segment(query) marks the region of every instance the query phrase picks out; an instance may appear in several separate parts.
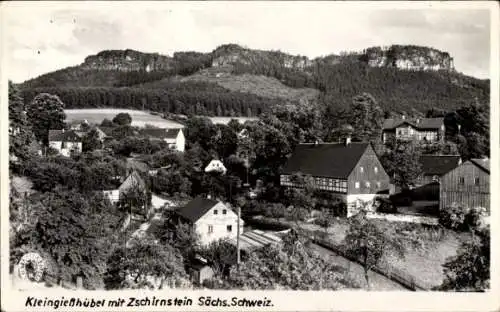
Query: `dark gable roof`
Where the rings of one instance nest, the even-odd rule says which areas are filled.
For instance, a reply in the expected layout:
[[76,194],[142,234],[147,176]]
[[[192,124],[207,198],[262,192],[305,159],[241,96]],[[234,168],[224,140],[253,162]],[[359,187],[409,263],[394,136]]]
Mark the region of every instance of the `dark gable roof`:
[[459,166],[460,159],[460,155],[423,155],[420,157],[420,161],[422,168],[422,170],[425,175],[436,175],[440,176],[445,174],[450,171]]
[[440,129],[444,122],[444,118],[421,118],[417,119],[384,119],[383,130],[392,130],[401,125],[406,124],[413,126],[415,128],[423,130],[426,129]]
[[341,143],[337,144],[298,144],[292,155],[288,160],[283,171],[284,174],[292,174],[298,172],[315,176],[319,176],[345,179],[349,176],[363,154],[369,146],[369,143],[351,143],[347,145]]
[[219,203],[219,201],[202,197],[198,197],[188,202],[184,207],[179,207],[176,211],[177,214],[193,223],[197,221],[210,210],[214,206]]
[[141,129],[140,132],[141,135],[157,138],[166,139],[175,139],[181,129],[179,128],[175,129],[171,128],[149,128],[147,129]]
[[490,162],[489,158],[485,158],[481,159],[470,159],[471,162],[482,169],[483,170],[490,174]]
[[49,141],[53,141],[72,142],[81,142],[81,138],[75,131],[71,130],[49,130],[49,134],[48,137]]

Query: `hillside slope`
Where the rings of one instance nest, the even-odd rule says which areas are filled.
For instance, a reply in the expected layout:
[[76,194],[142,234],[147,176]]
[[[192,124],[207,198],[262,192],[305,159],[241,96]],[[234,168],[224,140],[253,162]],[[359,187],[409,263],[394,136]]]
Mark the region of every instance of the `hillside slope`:
[[303,100],[311,102],[318,98],[324,103],[342,108],[349,107],[354,96],[367,91],[375,97],[385,111],[402,111],[417,110],[423,112],[431,108],[453,110],[465,104],[473,102],[489,103],[489,81],[466,76],[455,71],[453,59],[448,53],[426,47],[408,46],[372,47],[359,52],[346,53],[310,59],[277,51],[254,50],[231,44],[220,46],[210,53],[186,52],[176,52],[172,57],[129,50],[104,51],[89,57],[80,65],[49,73],[23,83],[22,88],[28,96],[27,101],[37,92],[49,91],[58,94],[63,93],[69,107],[97,107],[119,102],[121,107],[142,107],[185,113],[200,111],[215,114],[233,114],[254,115],[272,105]]

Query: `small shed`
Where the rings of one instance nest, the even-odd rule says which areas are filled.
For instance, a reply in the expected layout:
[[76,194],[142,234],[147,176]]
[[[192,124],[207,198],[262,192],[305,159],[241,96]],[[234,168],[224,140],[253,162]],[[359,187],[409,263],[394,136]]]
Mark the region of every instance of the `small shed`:
[[204,258],[199,255],[197,255],[190,261],[188,271],[192,282],[197,285],[202,285],[204,281],[210,279],[214,276],[214,272],[212,268],[208,265],[208,261]]

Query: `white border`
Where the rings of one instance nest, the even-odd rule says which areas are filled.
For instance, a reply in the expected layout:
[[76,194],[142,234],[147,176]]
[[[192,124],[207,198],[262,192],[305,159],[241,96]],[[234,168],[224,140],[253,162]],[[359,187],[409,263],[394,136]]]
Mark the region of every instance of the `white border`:
[[[5,57],[7,48],[4,42],[6,28],[3,22],[7,7],[27,6],[69,8],[87,8],[91,5],[93,9],[134,9],[138,4],[142,7],[158,7],[159,2],[84,2],[49,2],[33,3],[19,2],[7,3],[3,2],[0,6],[0,31],[2,60],[0,70],[1,77],[0,120],[0,143],[1,177],[0,188],[2,216],[1,221],[2,228],[1,243],[1,277],[1,299],[2,309],[6,311],[27,311],[36,309],[23,307],[27,294],[42,298],[49,297],[58,298],[62,296],[69,297],[114,299],[121,297],[154,295],[161,297],[187,296],[194,299],[201,295],[217,297],[273,298],[274,308],[260,308],[260,310],[277,311],[427,311],[500,311],[500,284],[500,273],[498,266],[500,240],[498,230],[500,211],[496,209],[499,202],[499,193],[492,191],[500,186],[499,175],[500,161],[498,152],[500,147],[499,108],[499,8],[497,2],[449,2],[340,2],[324,4],[337,6],[341,8],[345,7],[410,8],[446,8],[451,9],[482,8],[491,10],[491,53],[490,58],[491,106],[491,194],[492,246],[491,289],[490,293],[466,294],[462,293],[388,292],[344,291],[337,292],[241,291],[191,291],[138,292],[134,291],[106,292],[76,291],[17,292],[9,289],[8,272],[8,229],[8,134],[7,79],[8,65]],[[259,309],[227,308],[228,309],[200,307],[194,305],[188,308],[182,307],[176,309],[167,307],[145,308],[122,308],[118,310],[167,311],[247,311]],[[184,2],[167,2],[168,6],[183,6]],[[274,6],[283,4],[266,2],[262,4]],[[110,311],[110,308],[98,309],[94,311]],[[50,311],[46,308],[39,308],[38,311]],[[205,2],[198,5],[212,5]],[[61,307],[57,311],[65,311]]]

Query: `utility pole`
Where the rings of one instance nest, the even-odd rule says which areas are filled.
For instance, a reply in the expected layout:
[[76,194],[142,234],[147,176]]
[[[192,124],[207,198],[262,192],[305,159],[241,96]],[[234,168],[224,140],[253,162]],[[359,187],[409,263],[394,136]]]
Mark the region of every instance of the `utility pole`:
[[240,260],[240,225],[241,209],[239,204],[237,204],[237,243],[237,269],[239,272]]

